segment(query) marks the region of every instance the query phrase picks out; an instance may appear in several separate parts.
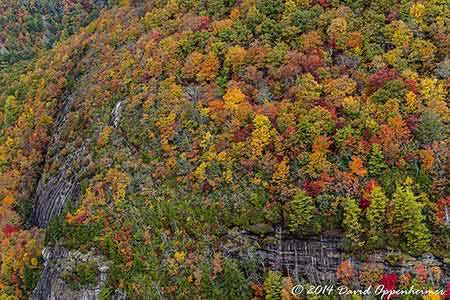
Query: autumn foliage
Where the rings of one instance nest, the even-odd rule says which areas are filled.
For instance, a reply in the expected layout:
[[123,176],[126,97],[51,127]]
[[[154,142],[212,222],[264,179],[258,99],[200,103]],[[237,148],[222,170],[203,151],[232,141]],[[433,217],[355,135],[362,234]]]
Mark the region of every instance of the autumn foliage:
[[[110,294],[117,288],[136,299],[175,298],[235,299],[268,296],[279,299],[294,282],[271,270],[268,275],[251,261],[239,260],[234,252],[235,232],[248,232],[267,241],[275,226],[279,226],[300,239],[319,235],[334,235],[342,238],[345,250],[350,256],[392,249],[417,257],[428,252],[447,261],[450,257],[448,174],[448,92],[450,71],[448,53],[448,4],[440,0],[422,1],[321,1],[219,1],[135,1],[107,1],[100,7],[97,1],[64,1],[63,16],[53,15],[59,1],[45,1],[44,7],[15,7],[11,0],[0,4],[0,23],[5,30],[0,35],[0,234],[0,294],[18,298],[28,296],[43,264],[39,253],[45,245],[58,244],[83,251],[94,248],[111,260]],[[74,180],[78,191],[46,229],[28,227],[39,180],[45,183],[67,167],[67,180]],[[335,277],[347,285],[359,276],[349,260],[341,263]],[[402,281],[396,274],[364,273],[391,287]],[[119,102],[121,111],[112,113]]]

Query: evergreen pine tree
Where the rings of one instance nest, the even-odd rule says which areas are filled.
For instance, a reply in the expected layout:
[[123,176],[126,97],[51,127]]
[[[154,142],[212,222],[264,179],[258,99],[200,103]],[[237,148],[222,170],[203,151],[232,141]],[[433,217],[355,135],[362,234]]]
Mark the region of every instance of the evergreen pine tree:
[[287,206],[287,219],[288,227],[291,232],[297,232],[304,231],[306,227],[310,227],[315,207],[312,198],[303,191],[298,191]]
[[416,223],[410,225],[406,234],[407,243],[407,247],[409,252],[414,255],[419,255],[425,252],[429,251],[431,238],[430,232],[426,226],[423,222]]
[[393,222],[395,226],[395,223],[397,228],[400,232],[404,231],[407,225],[411,219],[411,211],[415,205],[415,198],[411,190],[408,188],[398,185],[394,194],[392,202],[393,206]]
[[369,240],[375,243],[379,242],[383,238],[386,221],[386,207],[388,201],[383,191],[380,186],[375,186],[372,190],[370,194],[370,205],[367,209],[367,213],[366,213],[369,224],[370,229],[369,230],[370,235]]
[[424,216],[422,213],[422,204],[418,202],[416,197],[408,186],[404,187],[398,186],[393,198],[393,222],[394,228],[401,237],[403,237],[406,242],[407,249],[411,254],[418,255],[428,250],[431,237],[428,229],[424,223]]
[[268,275],[264,283],[265,292],[266,294],[265,299],[268,300],[281,300],[282,287],[283,285],[282,278],[281,274],[277,272],[269,271]]
[[369,156],[368,169],[369,175],[373,177],[378,177],[382,175],[385,168],[386,170],[387,166],[388,165],[386,165],[384,156],[378,144],[373,144],[372,147],[370,157]]
[[361,210],[355,200],[347,196],[344,201],[344,210],[343,227],[345,231],[345,235],[352,243],[353,248],[357,248],[362,245],[360,239],[360,235],[362,231],[362,227],[359,220],[361,212]]
[[225,299],[236,299],[241,297],[244,298],[250,297],[251,293],[248,280],[240,269],[238,262],[234,259],[225,259],[223,265],[223,278],[221,278],[222,284],[222,289],[220,293],[224,296]]
[[16,98],[13,96],[8,96],[6,99],[4,107],[4,119],[5,125],[11,125],[16,119],[18,115],[19,109]]

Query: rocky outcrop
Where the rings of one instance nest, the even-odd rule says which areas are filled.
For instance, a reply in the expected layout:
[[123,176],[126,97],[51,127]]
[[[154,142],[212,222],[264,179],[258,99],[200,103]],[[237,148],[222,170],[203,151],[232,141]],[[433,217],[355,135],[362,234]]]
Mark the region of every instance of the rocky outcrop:
[[[31,299],[36,300],[71,300],[75,299],[84,300],[94,300],[99,299],[99,295],[102,287],[105,286],[109,269],[107,260],[103,257],[95,254],[93,250],[87,253],[82,253],[78,251],[69,251],[61,247],[45,248],[43,254],[45,262],[45,267],[38,283],[32,294]],[[90,265],[95,273],[95,281],[85,286],[75,286],[72,282],[67,282],[67,278],[72,278],[71,275],[77,272],[77,268],[86,273],[86,265]],[[124,295],[117,291],[114,299],[127,299]],[[74,283],[79,285],[79,282]]]
[[[67,134],[75,123],[77,118],[77,110],[76,95],[69,95],[65,100],[58,114],[53,127],[52,139],[48,147],[45,162],[47,166],[43,174],[38,182],[34,196],[33,209],[29,223],[36,226],[42,227],[46,227],[54,216],[58,216],[66,207],[71,202],[75,207],[81,190],[80,183],[82,177],[86,170],[87,165],[91,158],[92,154],[89,149],[91,141],[89,138],[79,138],[79,136],[68,138]],[[111,113],[109,124],[115,128],[119,127],[123,105],[123,101],[117,101]]]
[[[342,238],[325,236],[313,238],[302,238],[286,235],[279,227],[275,233],[264,237],[258,236],[245,231],[231,230],[224,241],[223,248],[225,256],[232,256],[245,261],[257,261],[261,271],[277,270],[299,282],[307,282],[313,284],[335,284],[339,281],[336,277],[336,270],[343,261],[348,261],[355,272],[354,287],[360,287],[359,274],[365,270],[376,267],[385,273],[394,273],[401,274],[408,272],[415,274],[417,266],[422,264],[429,273],[429,279],[435,284],[442,286],[450,280],[450,265],[428,254],[418,258],[411,257],[396,251],[382,251],[370,254],[364,261],[355,258],[342,251]],[[61,247],[45,248],[43,255],[45,262],[45,268],[33,293],[31,299],[38,300],[67,300],[65,299],[98,300],[102,287],[107,287],[108,262],[103,256],[96,254],[93,249],[87,253],[82,253],[78,251],[69,251]],[[76,272],[77,268],[86,269],[85,264],[92,266],[95,271],[95,281],[85,286],[79,286],[79,280],[74,283],[78,285],[76,289],[68,279],[77,278],[70,275]],[[127,295],[116,289],[109,297],[116,300],[127,300]],[[431,270],[438,268],[443,272],[438,280]]]
[[60,109],[53,127],[52,139],[48,147],[46,157],[46,164],[50,165],[54,164],[58,166],[55,172],[45,172],[38,182],[34,198],[32,215],[29,221],[33,226],[46,227],[49,223],[52,217],[60,214],[64,209],[69,201],[74,201],[77,197],[80,191],[80,179],[82,171],[82,167],[79,163],[81,159],[86,157],[87,151],[87,140],[82,144],[77,146],[73,146],[72,150],[68,150],[70,145],[63,138],[65,130],[70,124],[71,110],[75,101],[73,96],[68,96],[65,100],[62,108]]
[[110,124],[115,128],[117,128],[119,126],[121,114],[122,105],[122,101],[118,101],[115,105],[111,113],[111,117]]
[[450,77],[450,60],[447,56],[443,61],[438,64],[435,70],[436,75],[442,78],[443,79],[448,79],[446,78]]
[[[348,261],[355,275],[354,286],[360,286],[359,274],[371,268],[377,268],[384,273],[392,273],[403,274],[407,272],[415,275],[418,266],[422,264],[429,273],[428,277],[434,283],[442,286],[450,280],[450,264],[429,254],[425,254],[421,257],[415,258],[399,251],[390,250],[379,251],[367,254],[364,260],[354,257],[343,251],[343,239],[336,236],[323,236],[304,238],[290,235],[279,227],[273,234],[258,236],[248,232],[235,230],[230,232],[224,245],[225,255],[233,256],[242,260],[255,259],[259,262],[259,268],[265,271],[270,269],[279,271],[285,275],[290,276],[299,282],[307,282],[313,284],[336,284],[338,280],[336,271],[342,262]],[[442,274],[437,282],[432,270],[440,270]]]
[[[326,283],[335,284],[339,281],[336,275],[336,270],[343,261],[348,261],[355,275],[358,275],[370,268],[377,268],[386,274],[394,273],[399,274],[409,273],[415,274],[418,266],[423,265],[430,273],[429,278],[432,278],[431,270],[438,267],[442,272],[443,276],[439,279],[442,285],[450,278],[449,265],[429,254],[425,254],[419,258],[415,258],[398,251],[378,251],[367,255],[364,261],[349,255],[342,250],[342,240],[338,238],[322,237],[314,239],[301,240],[301,239],[286,238],[281,241],[280,249],[276,249],[271,257],[271,262],[274,268],[291,277],[304,280],[313,284],[322,284]],[[355,276],[354,286],[359,286],[359,276]]]
[[31,219],[31,223],[40,227],[46,227],[53,216],[58,215],[63,211],[67,203],[73,199],[79,194],[80,188],[79,178],[80,178],[79,172],[72,172],[72,162],[80,158],[85,149],[83,146],[78,151],[67,157],[64,163],[54,175],[47,181],[43,178],[40,179],[35,195],[34,207]]

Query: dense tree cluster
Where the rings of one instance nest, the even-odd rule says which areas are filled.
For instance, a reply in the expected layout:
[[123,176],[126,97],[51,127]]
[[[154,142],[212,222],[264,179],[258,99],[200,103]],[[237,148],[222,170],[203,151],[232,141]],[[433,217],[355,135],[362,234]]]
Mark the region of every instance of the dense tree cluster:
[[[0,294],[21,296],[31,291],[25,271],[39,269],[38,250],[44,242],[38,229],[24,230],[21,224],[30,216],[34,189],[40,176],[50,176],[64,165],[64,156],[86,146],[90,154],[75,161],[81,174],[81,195],[76,207],[71,206],[46,229],[45,243],[59,242],[70,248],[84,250],[94,247],[112,260],[108,286],[125,290],[131,297],[151,299],[160,297],[244,299],[265,296],[270,299],[286,298],[293,281],[273,271],[263,275],[251,259],[243,261],[224,255],[224,238],[229,230],[236,227],[264,236],[275,225],[281,225],[295,235],[337,234],[344,237],[347,251],[355,255],[391,247],[416,256],[428,252],[450,260],[448,173],[448,88],[450,80],[448,2],[444,0],[414,1],[401,0],[359,1],[338,0],[238,1],[209,0],[205,1],[171,0],[167,1],[121,1],[54,49],[42,52],[33,64],[11,66],[0,76],[0,160],[1,240],[11,254],[0,255]],[[73,108],[67,113],[56,154],[47,152],[59,112],[69,98],[74,99]],[[389,275],[367,269],[359,276],[367,282],[397,281]],[[35,13],[23,26],[41,32],[41,13]],[[344,263],[337,274],[344,281],[357,275]],[[111,121],[111,112],[121,100],[120,120],[116,126]],[[25,52],[28,44],[44,48],[32,39],[17,47]],[[92,20],[84,14],[74,13],[77,20]],[[424,280],[425,288],[437,288]],[[1,37],[0,44],[12,39]],[[81,21],[72,31],[86,24]]]
[[81,1],[59,0],[5,0],[0,2],[0,68],[19,61],[34,58],[39,51],[52,48],[57,41],[66,39],[70,35],[78,32],[80,28],[85,26],[98,17],[102,8],[112,5],[115,1],[103,0],[89,0]]

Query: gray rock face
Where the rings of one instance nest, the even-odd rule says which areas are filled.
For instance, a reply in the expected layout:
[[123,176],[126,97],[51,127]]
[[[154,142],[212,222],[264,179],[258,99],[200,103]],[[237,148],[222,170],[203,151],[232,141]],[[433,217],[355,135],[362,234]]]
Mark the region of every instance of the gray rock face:
[[6,48],[0,41],[0,55],[5,55],[9,53],[8,49],[6,49]]
[[338,251],[340,239],[332,238],[323,238],[319,237],[317,240],[303,240],[284,238],[280,240],[277,249],[273,250],[274,255],[272,259],[272,264],[274,268],[294,278],[306,278],[308,282],[316,284],[321,283],[329,283],[336,282],[336,270],[341,262],[345,259],[340,251]]
[[[224,241],[223,248],[225,256],[232,256],[244,261],[256,261],[261,271],[276,270],[292,278],[298,282],[307,282],[315,285],[322,284],[329,284],[336,285],[338,281],[336,270],[343,261],[348,261],[355,274],[353,284],[357,289],[361,287],[360,276],[362,272],[376,268],[385,274],[392,273],[403,274],[407,272],[416,275],[418,266],[422,265],[428,274],[428,280],[435,285],[443,287],[450,279],[450,265],[429,254],[424,255],[419,258],[414,258],[396,251],[380,251],[368,255],[365,261],[358,260],[342,251],[342,239],[335,237],[320,237],[304,239],[284,234],[281,228],[276,228],[275,237],[272,233],[264,239],[243,231],[232,230]],[[93,251],[86,253],[81,253],[77,251],[69,251],[61,247],[47,248],[42,252],[45,260],[45,268],[35,289],[32,294],[31,299],[36,300],[70,300],[74,299],[89,300],[98,300],[101,289],[106,283],[109,269],[107,260]],[[97,279],[95,284],[75,289],[64,279],[78,266],[83,263],[89,263],[95,266]],[[116,290],[110,297],[116,300],[125,300],[129,298],[123,292]],[[432,272],[437,268],[441,270],[441,274],[439,278]]]
[[57,276],[57,269],[52,267],[50,263],[50,260],[58,259],[62,259],[66,257],[68,253],[64,248],[60,248],[54,249],[45,248],[42,253],[43,257],[45,261],[45,265],[44,270],[37,285],[33,291],[31,299],[50,299],[51,295],[51,289],[52,283]]
[[122,105],[122,101],[118,101],[114,107],[111,114],[111,121],[110,123],[114,126],[112,127],[116,128],[119,126],[121,114]]
[[69,201],[74,201],[77,197],[80,191],[80,177],[82,172],[82,168],[79,163],[80,159],[86,157],[87,151],[86,141],[82,145],[77,147],[70,152],[65,149],[66,145],[63,138],[65,132],[70,123],[69,121],[73,113],[71,110],[74,103],[74,97],[68,96],[57,116],[53,129],[52,139],[48,147],[46,158],[45,162],[50,164],[56,161],[59,162],[57,170],[51,174],[45,171],[38,183],[34,198],[32,215],[29,221],[33,226],[46,227],[49,223],[52,217],[60,214],[66,206]]
[[445,217],[444,215],[445,224],[448,226],[450,226],[450,213],[449,209],[445,204]]
[[[275,234],[262,238],[246,232],[231,231],[224,246],[225,255],[237,257],[242,260],[254,259],[258,261],[260,269],[267,270],[276,270],[300,282],[307,282],[313,284],[337,284],[336,270],[343,261],[348,261],[353,269],[355,276],[354,285],[360,287],[359,276],[362,272],[372,268],[378,268],[384,273],[393,273],[402,274],[408,272],[416,274],[417,265],[423,265],[429,274],[428,278],[434,283],[443,287],[450,279],[450,264],[446,263],[430,254],[426,254],[418,258],[412,257],[398,251],[380,251],[368,254],[366,259],[362,261],[345,253],[342,249],[343,240],[339,237],[323,236],[307,238],[302,238],[291,236],[285,232],[281,228],[277,228]],[[433,274],[432,269],[438,268],[442,271],[442,275],[438,280]]]
[[[38,283],[32,294],[31,299],[36,300],[71,300],[75,299],[84,300],[94,300],[99,299],[100,290],[105,284],[109,270],[108,263],[104,257],[96,255],[92,252],[83,254],[77,251],[68,251],[61,247],[45,248],[43,254],[45,262],[45,267]],[[97,281],[95,285],[88,286],[75,289],[68,283],[64,281],[64,275],[74,271],[76,265],[87,263],[94,265],[97,270]]]
[[34,206],[31,220],[32,224],[42,227],[46,227],[53,216],[58,215],[62,212],[68,202],[76,196],[80,190],[79,177],[77,173],[73,174],[70,174],[71,162],[76,159],[78,159],[83,150],[83,148],[77,152],[68,157],[64,165],[45,183],[43,178],[39,181],[35,196]]
[[338,54],[335,59],[337,64],[341,66],[344,66],[350,68],[354,68],[359,65],[360,61],[360,58],[353,56],[349,56],[342,54]]
[[[383,273],[390,273],[403,274],[407,272],[415,274],[416,267],[420,264],[424,265],[428,271],[434,267],[438,267],[443,270],[444,276],[441,280],[442,286],[449,277],[448,268],[442,262],[430,255],[425,255],[418,259],[396,252],[377,252],[369,255],[367,261],[363,262],[351,256],[345,255],[339,248],[340,240],[321,238],[316,240],[286,240],[282,242],[282,251],[276,259],[274,266],[283,273],[297,279],[302,278],[306,281],[313,284],[321,284],[326,283],[335,284],[339,281],[336,275],[336,271],[341,263],[347,259],[356,274],[360,274],[364,269],[376,267],[383,271]],[[387,262],[387,257],[396,257],[400,260],[394,264]],[[354,286],[359,286],[358,277],[355,276]]]
[[436,75],[437,75],[443,79],[447,79],[450,75],[450,60],[447,56],[447,58],[438,64],[435,70]]

